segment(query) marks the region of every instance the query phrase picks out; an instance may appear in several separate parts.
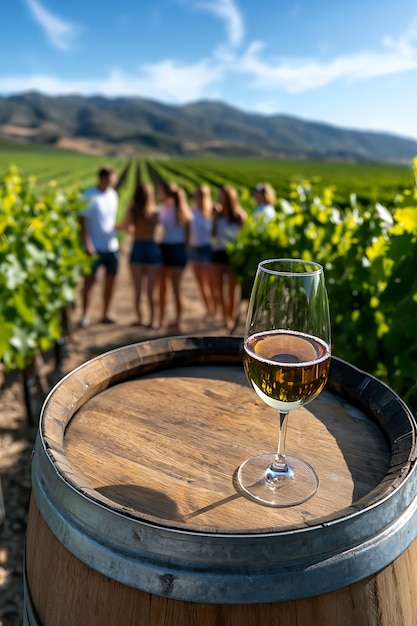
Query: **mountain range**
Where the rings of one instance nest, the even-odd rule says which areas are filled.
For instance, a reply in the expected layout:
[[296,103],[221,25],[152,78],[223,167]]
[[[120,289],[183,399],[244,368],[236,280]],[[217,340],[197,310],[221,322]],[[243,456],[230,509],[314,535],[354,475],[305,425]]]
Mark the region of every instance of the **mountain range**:
[[0,138],[19,143],[49,144],[62,148],[103,155],[141,155],[158,157],[171,156],[278,158],[344,160],[407,163],[417,154],[417,140],[386,133],[348,129],[301,119],[287,115],[264,115],[245,112],[218,101],[202,101],[184,105],[170,105],[148,99],[132,97],[107,98],[101,96],[85,97],[77,95],[59,96],[47,96],[38,92],[28,92],[0,98]]

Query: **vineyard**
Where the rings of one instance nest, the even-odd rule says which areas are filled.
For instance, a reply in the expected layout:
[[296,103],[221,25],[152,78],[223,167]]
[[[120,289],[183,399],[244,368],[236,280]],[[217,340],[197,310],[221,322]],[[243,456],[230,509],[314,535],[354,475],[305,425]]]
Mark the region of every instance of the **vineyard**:
[[[267,225],[250,218],[230,250],[233,265],[247,297],[257,263],[263,258],[283,256],[312,258],[324,264],[329,292],[332,320],[334,354],[383,379],[417,411],[417,341],[414,330],[417,314],[417,198],[413,168],[370,164],[273,161],[178,159],[173,160],[125,159],[115,157],[106,160],[118,171],[119,213],[121,218],[138,181],[151,181],[157,189],[162,180],[175,180],[191,195],[197,184],[209,183],[215,199],[221,185],[230,184],[237,188],[242,205],[250,215],[254,207],[251,189],[258,181],[269,181],[277,191],[277,218]],[[89,262],[81,248],[78,233],[78,214],[83,204],[82,190],[95,183],[97,170],[102,164],[102,158],[45,149],[38,150],[9,150],[0,156],[0,357],[6,372],[14,368],[25,370],[39,351],[47,350],[62,334],[62,314],[74,298],[77,285]]]

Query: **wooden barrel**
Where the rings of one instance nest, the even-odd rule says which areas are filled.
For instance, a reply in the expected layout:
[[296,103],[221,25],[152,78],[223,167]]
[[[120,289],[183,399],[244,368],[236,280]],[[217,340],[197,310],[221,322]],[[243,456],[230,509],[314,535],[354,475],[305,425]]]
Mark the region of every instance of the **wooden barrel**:
[[268,508],[246,498],[236,486],[236,471],[241,462],[255,453],[274,451],[277,439],[276,412],[262,403],[248,385],[242,369],[242,339],[235,337],[176,337],[137,343],[103,354],[71,372],[52,390],[43,407],[33,461],[33,490],[27,527],[25,624],[51,626],[205,625],[268,626],[415,625],[417,610],[417,575],[416,424],[412,414],[395,393],[377,379],[333,357],[328,385],[319,397],[309,405],[290,414],[287,438],[287,452],[296,452],[316,469],[320,482],[317,494],[304,504],[287,508]]

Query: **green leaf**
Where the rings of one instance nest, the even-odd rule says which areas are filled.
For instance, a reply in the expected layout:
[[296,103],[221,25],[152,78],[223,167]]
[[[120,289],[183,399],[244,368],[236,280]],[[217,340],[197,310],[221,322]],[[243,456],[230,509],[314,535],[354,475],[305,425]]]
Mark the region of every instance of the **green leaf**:
[[8,254],[4,262],[0,264],[0,273],[5,277],[6,281],[6,285],[8,289],[12,291],[18,286],[25,282],[27,276],[27,272],[23,268],[17,257],[10,254]]

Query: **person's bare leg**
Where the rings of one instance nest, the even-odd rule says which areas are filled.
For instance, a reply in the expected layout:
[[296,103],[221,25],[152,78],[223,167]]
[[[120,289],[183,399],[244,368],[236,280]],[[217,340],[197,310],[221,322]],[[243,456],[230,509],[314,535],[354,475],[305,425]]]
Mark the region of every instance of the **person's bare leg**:
[[207,269],[208,273],[208,280],[210,291],[210,296],[213,308],[213,317],[216,318],[219,306],[218,299],[216,295],[216,289],[215,285],[216,281],[216,270],[214,264],[210,264]]
[[213,277],[213,290],[216,308],[216,312],[220,312],[223,317],[224,322],[226,325],[226,315],[224,295],[224,289],[223,285],[225,266],[221,264],[215,263],[213,266],[212,279]]
[[202,280],[207,306],[208,315],[212,318],[215,316],[215,306],[213,294],[212,289],[212,285],[211,268],[210,264],[202,264],[201,266]]
[[229,312],[228,305],[227,293],[226,289],[227,287],[228,267],[225,265],[220,265],[220,270],[221,274],[220,285],[221,311],[223,316],[223,320],[226,327],[228,324],[228,316]]
[[87,275],[84,279],[82,290],[82,321],[87,321],[87,311],[88,311],[91,299],[91,294],[92,288],[95,282],[95,275]]
[[142,267],[138,264],[131,264],[131,270],[134,289],[134,306],[135,312],[138,318],[138,322],[141,323],[141,295],[142,289],[143,271]]
[[157,266],[147,266],[147,296],[149,312],[149,323],[150,327],[155,327],[155,289],[157,286],[158,281],[159,269]]
[[116,275],[106,273],[105,278],[104,290],[103,297],[103,319],[111,319],[108,314],[108,312],[110,305],[114,289]]
[[183,272],[183,268],[173,268],[172,271],[171,277],[174,296],[174,300],[176,312],[175,325],[179,327],[180,323],[183,309],[182,303],[181,292],[181,280]]
[[213,315],[213,308],[212,303],[210,297],[211,296],[210,289],[208,281],[207,266],[200,263],[194,263],[193,268],[194,273],[201,295],[202,299],[206,308],[206,313],[209,317]]
[[167,276],[168,272],[166,267],[162,267],[161,269],[159,283],[159,327],[163,326],[165,316],[166,300],[166,290]]
[[233,329],[235,326],[239,299],[240,287],[236,280],[234,273],[229,270],[227,276],[227,294],[226,317],[226,325],[229,330]]

